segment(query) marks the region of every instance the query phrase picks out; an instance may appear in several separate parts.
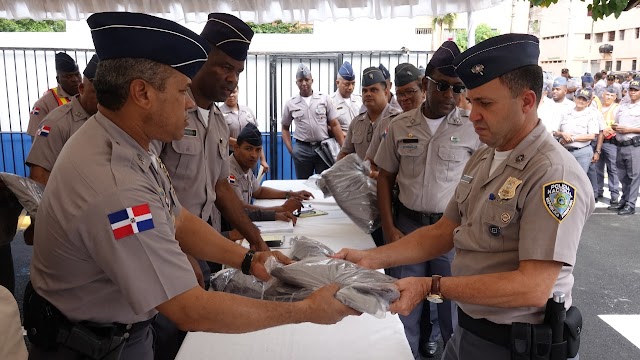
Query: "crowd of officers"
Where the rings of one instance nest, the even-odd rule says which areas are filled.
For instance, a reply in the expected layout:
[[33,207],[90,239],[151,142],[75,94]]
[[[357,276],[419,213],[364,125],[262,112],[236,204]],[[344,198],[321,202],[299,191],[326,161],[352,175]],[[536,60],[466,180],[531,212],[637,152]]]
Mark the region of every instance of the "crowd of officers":
[[[31,277],[25,296],[25,326],[32,344],[30,359],[162,359],[175,357],[186,331],[244,332],[303,321],[330,325],[356,312],[335,300],[336,285],[325,286],[300,303],[274,303],[207,291],[209,274],[217,263],[235,267],[264,281],[270,277],[263,264],[270,255],[287,264],[292,260],[266,246],[252,219],[296,221],[292,215],[311,194],[262,188],[251,170],[259,163],[268,169],[254,112],[238,104],[237,85],[253,34],[248,25],[230,14],[212,13],[200,36],[173,22],[140,13],[95,13],[88,20],[97,53],[80,77],[76,62],[64,53],[55,54],[58,85],[34,104],[29,133],[36,139],[27,160],[32,178],[46,186],[36,219]],[[390,270],[402,295],[388,310],[400,314],[413,357],[432,356],[436,350],[430,301],[445,345],[443,359],[573,358],[565,344],[553,344],[564,351],[554,357],[544,351],[538,329],[548,316],[545,305],[555,291],[565,293],[563,309],[572,306],[573,267],[583,225],[594,209],[594,197],[584,195],[591,186],[577,146],[615,131],[615,142],[596,141],[596,155],[606,143],[617,146],[618,160],[634,169],[626,151],[639,139],[638,80],[629,81],[627,105],[622,105],[608,128],[581,115],[593,92],[586,84],[575,93],[575,106],[554,94],[566,88],[566,79],[553,85],[553,101],[544,98],[537,37],[506,33],[461,52],[451,40],[441,44],[423,71],[406,62],[394,68],[395,94],[391,93],[391,73],[382,65],[362,70],[361,96],[354,94],[356,74],[348,61],[341,66],[332,96],[314,93],[312,72],[302,63],[295,73],[300,93],[285,104],[282,117],[283,140],[294,161],[297,176],[304,179],[329,167],[315,150],[331,137],[342,147],[337,160],[353,152],[372,163],[383,227],[373,235],[377,248],[364,251],[342,249],[336,256],[369,268]],[[624,173],[621,204],[634,205],[638,174]],[[567,107],[551,137],[543,109],[547,103]],[[266,209],[251,205],[252,198],[283,198],[283,206]],[[252,245],[248,251],[230,240],[244,238]],[[602,105],[607,106],[610,87],[604,86]],[[519,337],[520,331],[526,328],[532,336]]]

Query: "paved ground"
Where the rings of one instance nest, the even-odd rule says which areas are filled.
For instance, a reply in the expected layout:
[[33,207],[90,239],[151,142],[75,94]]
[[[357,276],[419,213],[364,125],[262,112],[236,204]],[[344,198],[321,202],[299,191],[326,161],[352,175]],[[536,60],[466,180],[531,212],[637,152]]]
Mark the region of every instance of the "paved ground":
[[[638,327],[640,314],[640,231],[640,214],[626,217],[621,217],[605,209],[606,205],[601,203],[584,230],[578,254],[578,260],[575,271],[574,303],[581,308],[584,319],[580,356],[581,360],[622,359],[640,359],[640,328]],[[17,237],[12,244],[17,278],[17,294],[22,294],[29,275],[29,263],[31,256],[31,248],[25,245],[21,238]],[[604,317],[610,321],[615,320],[616,330],[601,318],[600,315],[623,315],[618,317]]]

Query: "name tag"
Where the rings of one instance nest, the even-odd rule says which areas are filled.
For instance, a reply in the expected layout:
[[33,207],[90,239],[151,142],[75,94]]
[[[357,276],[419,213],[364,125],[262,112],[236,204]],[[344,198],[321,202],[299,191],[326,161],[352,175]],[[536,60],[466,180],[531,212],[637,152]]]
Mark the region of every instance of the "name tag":
[[184,136],[189,136],[193,137],[197,136],[197,130],[195,129],[185,128],[184,131]]
[[472,176],[467,175],[463,175],[461,179],[461,183],[462,182],[469,184],[470,184],[473,178]]
[[419,141],[420,140],[416,138],[413,138],[409,139],[403,139],[402,142],[405,143],[418,143]]

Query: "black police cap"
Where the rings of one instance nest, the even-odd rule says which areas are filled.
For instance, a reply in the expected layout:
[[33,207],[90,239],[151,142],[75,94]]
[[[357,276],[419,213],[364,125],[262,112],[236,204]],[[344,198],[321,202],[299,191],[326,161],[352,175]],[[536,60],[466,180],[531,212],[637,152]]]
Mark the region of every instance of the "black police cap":
[[396,66],[395,71],[395,78],[394,76],[395,85],[399,87],[410,83],[418,80],[422,76],[419,70],[413,65],[409,63],[403,63]]
[[240,144],[245,142],[253,146],[262,146],[262,135],[258,128],[252,123],[248,123],[240,132],[237,138],[237,143]]
[[96,71],[99,60],[97,54],[94,54],[87,65],[84,71],[83,70],[83,74],[87,79],[92,80],[95,78]]
[[69,72],[75,72],[79,70],[78,66],[75,60],[70,56],[66,53],[62,52],[55,53],[55,65],[56,71]]
[[205,39],[212,45],[218,48],[237,61],[242,61],[246,60],[249,46],[254,33],[248,25],[238,18],[232,15],[223,13],[209,13],[207,23],[201,33],[201,36]]

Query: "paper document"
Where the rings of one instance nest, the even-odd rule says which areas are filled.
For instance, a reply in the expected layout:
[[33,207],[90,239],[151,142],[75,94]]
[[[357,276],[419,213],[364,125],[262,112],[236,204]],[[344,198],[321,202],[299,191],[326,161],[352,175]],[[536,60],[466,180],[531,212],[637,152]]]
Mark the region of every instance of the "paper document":
[[264,168],[261,164],[260,166],[257,175],[257,180],[258,184],[261,184],[263,178],[265,174]]
[[294,229],[293,226],[293,222],[277,221],[257,221],[253,223],[259,228],[260,232],[264,234],[275,233],[292,233]]

